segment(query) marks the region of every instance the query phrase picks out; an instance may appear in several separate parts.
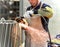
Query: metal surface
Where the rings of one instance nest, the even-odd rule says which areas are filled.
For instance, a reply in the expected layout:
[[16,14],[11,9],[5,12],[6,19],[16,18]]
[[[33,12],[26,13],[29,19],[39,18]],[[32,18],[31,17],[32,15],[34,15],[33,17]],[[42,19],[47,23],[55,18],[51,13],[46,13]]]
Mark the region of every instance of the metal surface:
[[23,16],[23,11],[24,13],[23,8],[23,0],[20,0],[20,17]]
[[19,27],[17,22],[16,21],[8,20],[0,20],[0,47],[19,47],[21,43],[20,42],[21,39],[20,32],[21,31]]
[[[21,46],[22,40],[22,36],[21,27],[20,29],[19,24],[11,20],[15,20],[16,17],[19,17],[19,7],[20,3],[19,5],[20,2],[19,1],[9,0],[1,0],[0,3],[0,19],[3,17],[7,20],[1,19],[3,20],[0,20],[0,47],[23,47]],[[22,15],[22,14],[21,13],[21,15]]]

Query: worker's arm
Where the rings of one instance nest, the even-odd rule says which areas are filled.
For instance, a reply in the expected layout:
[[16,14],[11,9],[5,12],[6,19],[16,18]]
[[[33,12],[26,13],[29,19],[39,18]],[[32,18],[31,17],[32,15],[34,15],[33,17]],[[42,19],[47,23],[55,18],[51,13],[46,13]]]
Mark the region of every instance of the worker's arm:
[[[23,27],[26,31],[29,35],[30,34],[31,37],[34,42],[40,44],[41,43],[45,43],[48,39],[48,33],[44,31],[46,30],[39,30],[34,28],[21,23],[19,23],[19,26]],[[41,36],[42,36],[42,37],[41,38]]]
[[19,18],[21,17],[17,17],[15,20],[19,23],[24,23],[22,24],[28,25],[28,24],[27,20],[23,17]]
[[42,15],[40,16],[46,16],[44,17],[51,18],[53,15],[53,11],[51,7],[46,6],[45,8],[39,9],[38,10],[38,14]]

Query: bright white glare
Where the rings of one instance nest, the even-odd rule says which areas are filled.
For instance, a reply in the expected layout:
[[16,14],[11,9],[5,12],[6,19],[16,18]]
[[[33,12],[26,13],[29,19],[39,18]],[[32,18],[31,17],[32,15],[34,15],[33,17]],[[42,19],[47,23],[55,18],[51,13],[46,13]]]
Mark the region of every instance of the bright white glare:
[[9,4],[12,5],[13,3],[13,1],[10,1]]
[[9,13],[13,13],[13,11],[9,11]]

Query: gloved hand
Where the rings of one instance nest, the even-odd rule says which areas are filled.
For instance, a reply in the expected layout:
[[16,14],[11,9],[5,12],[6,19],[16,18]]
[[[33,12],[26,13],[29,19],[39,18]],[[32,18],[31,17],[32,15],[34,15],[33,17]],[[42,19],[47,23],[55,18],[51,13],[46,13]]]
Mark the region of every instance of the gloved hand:
[[31,16],[34,12],[31,10],[24,13],[26,14],[22,15],[26,18],[30,18]]
[[44,17],[51,18],[53,16],[53,12],[52,8],[48,7],[46,7],[42,9],[38,9],[38,14],[42,15],[40,16],[46,16]]

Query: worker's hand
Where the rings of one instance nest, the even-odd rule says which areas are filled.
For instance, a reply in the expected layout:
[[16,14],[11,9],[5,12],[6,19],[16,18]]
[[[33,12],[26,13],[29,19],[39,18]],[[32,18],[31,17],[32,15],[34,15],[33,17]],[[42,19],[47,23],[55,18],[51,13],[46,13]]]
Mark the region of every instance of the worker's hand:
[[22,19],[25,25],[28,25],[28,23],[26,19]]
[[[19,23],[19,26],[23,27],[26,31],[26,34],[27,32],[30,36],[32,40],[31,40],[33,43],[42,44],[47,42],[48,38],[48,33],[44,31],[46,30],[39,30],[34,28],[21,23]],[[42,37],[41,38],[41,36],[42,36]]]
[[23,18],[17,17],[15,20],[19,23],[24,23],[22,24],[28,25],[28,23],[26,19],[22,17]]
[[22,15],[26,18],[30,18],[33,13],[33,11],[31,10],[24,13],[26,14]]

